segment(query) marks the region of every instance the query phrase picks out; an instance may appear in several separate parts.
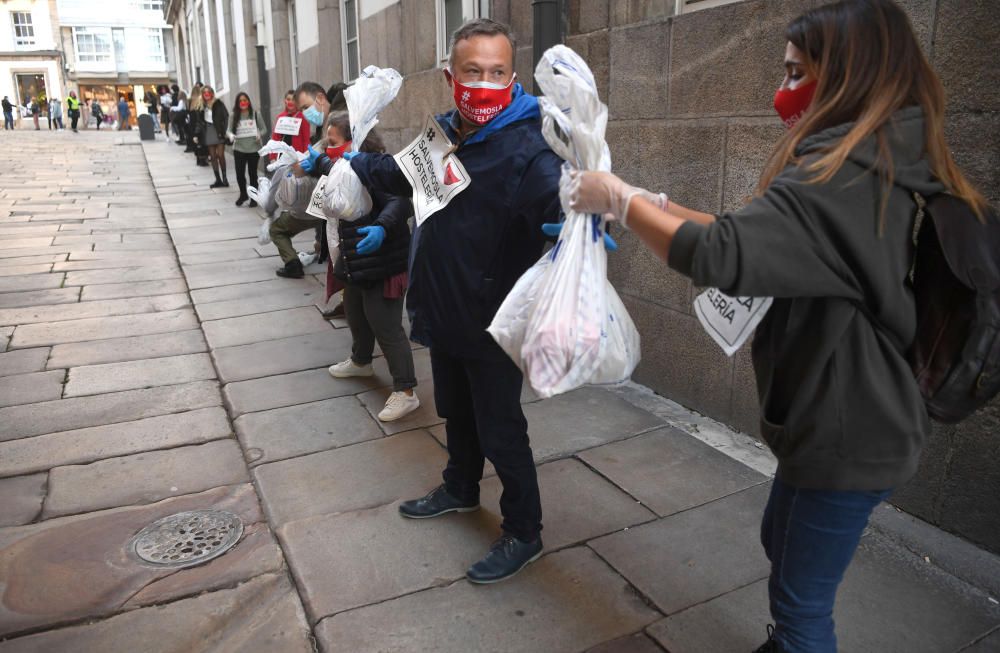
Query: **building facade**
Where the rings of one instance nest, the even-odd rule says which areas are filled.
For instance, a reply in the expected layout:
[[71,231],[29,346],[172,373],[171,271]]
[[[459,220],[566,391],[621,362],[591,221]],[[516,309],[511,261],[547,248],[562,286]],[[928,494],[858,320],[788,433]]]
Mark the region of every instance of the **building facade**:
[[97,10],[93,2],[82,0],[57,0],[60,46],[66,57],[66,80],[84,102],[89,117],[89,103],[95,99],[100,103],[109,121],[117,119],[117,102],[124,95],[130,106],[130,121],[134,124],[138,113],[146,111],[143,100],[147,92],[156,92],[158,85],[169,84],[175,79],[171,29],[164,16],[162,0],[119,0],[106,10]]
[[65,58],[59,46],[59,25],[55,7],[55,0],[1,0],[0,5],[0,96],[8,96],[13,103],[23,108],[31,98],[45,108],[46,101],[52,98],[65,99],[64,68]]
[[[590,63],[611,113],[607,134],[616,171],[629,181],[668,194],[682,204],[717,213],[738,208],[752,192],[764,162],[782,128],[772,109],[773,94],[783,76],[784,28],[797,13],[821,0],[560,0],[559,36]],[[542,3],[518,0],[168,0],[167,19],[174,26],[179,75],[188,88],[196,79],[221,85],[220,95],[243,89],[272,117],[279,111],[282,93],[307,79],[325,85],[354,78],[365,65],[392,66],[406,76],[401,93],[380,118],[379,128],[389,148],[396,151],[415,136],[427,115],[453,106],[442,72],[450,33],[469,17],[488,16],[511,24],[518,38],[516,65],[520,81],[532,89],[534,13]],[[660,394],[753,435],[758,428],[757,398],[748,347],[728,359],[702,330],[691,308],[697,289],[645,250],[633,235],[624,232],[621,251],[610,257],[609,273],[643,336],[643,360],[634,378]],[[1000,3],[990,0],[898,0],[909,14],[927,55],[941,75],[949,97],[947,125],[956,159],[995,205],[1000,201],[1000,68],[996,64],[996,34],[1000,32]],[[998,553],[1000,548],[1000,401],[958,426],[935,428],[916,479],[896,492],[893,501],[903,509]]]

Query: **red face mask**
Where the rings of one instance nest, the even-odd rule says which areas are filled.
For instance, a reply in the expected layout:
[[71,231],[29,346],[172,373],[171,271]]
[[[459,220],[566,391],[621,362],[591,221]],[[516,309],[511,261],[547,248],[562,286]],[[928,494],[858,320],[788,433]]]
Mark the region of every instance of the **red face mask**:
[[292,114],[297,113],[298,109],[297,108],[297,104],[293,101],[286,101],[285,103],[286,113]]
[[249,108],[250,105],[249,101],[244,99],[239,101],[239,107],[244,110]]
[[214,96],[212,93],[207,92],[202,94],[204,95],[202,96],[204,101],[211,101]]
[[776,93],[774,99],[774,108],[788,129],[792,128],[800,119],[812,103],[817,84],[815,80],[794,89],[779,89]]
[[347,150],[351,147],[351,143],[350,139],[340,146],[336,147],[326,147],[326,153],[329,158],[334,161],[342,157]]
[[452,81],[454,101],[461,115],[470,122],[479,125],[484,125],[494,118],[510,105],[512,98],[513,86],[516,74],[506,86],[489,82],[471,82],[467,84],[461,83],[449,73],[449,77]]

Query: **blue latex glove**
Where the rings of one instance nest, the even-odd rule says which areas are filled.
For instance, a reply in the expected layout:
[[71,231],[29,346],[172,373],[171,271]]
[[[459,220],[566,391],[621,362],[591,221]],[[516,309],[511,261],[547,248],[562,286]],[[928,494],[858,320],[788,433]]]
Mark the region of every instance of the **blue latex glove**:
[[[554,237],[558,237],[561,232],[564,223],[547,223],[542,225],[542,230],[547,236]],[[608,233],[604,233],[604,244],[607,251],[618,251],[618,246],[616,242]]]
[[357,233],[366,235],[357,247],[357,253],[361,255],[367,255],[375,252],[381,248],[385,238],[385,229],[380,226],[377,225],[373,226],[358,228]]
[[343,159],[349,161],[358,156],[364,153],[360,152],[356,152],[349,150],[343,154]]
[[321,154],[310,145],[308,149],[309,156],[299,162],[300,168],[307,173],[311,173],[315,167],[316,161]]

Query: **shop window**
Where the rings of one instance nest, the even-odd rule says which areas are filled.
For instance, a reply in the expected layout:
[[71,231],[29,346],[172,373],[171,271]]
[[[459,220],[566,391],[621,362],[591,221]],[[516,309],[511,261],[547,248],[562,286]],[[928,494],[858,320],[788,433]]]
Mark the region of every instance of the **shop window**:
[[163,12],[163,0],[131,0],[131,5],[135,8],[144,11],[155,11],[161,13]]
[[15,49],[22,49],[35,46],[36,42],[31,12],[11,12],[11,19],[13,30]]
[[690,13],[694,11],[716,7],[729,4],[733,4],[743,0],[677,0],[676,14]]
[[343,42],[344,72],[345,80],[354,80],[359,76],[361,68],[360,66],[359,33],[357,0],[343,0],[341,14]]
[[465,23],[472,19],[489,17],[489,0],[436,0],[437,18],[437,49],[439,62],[445,65],[450,54],[450,46],[452,35]]
[[77,62],[83,64],[112,63],[112,43],[110,29],[75,27],[73,31]]

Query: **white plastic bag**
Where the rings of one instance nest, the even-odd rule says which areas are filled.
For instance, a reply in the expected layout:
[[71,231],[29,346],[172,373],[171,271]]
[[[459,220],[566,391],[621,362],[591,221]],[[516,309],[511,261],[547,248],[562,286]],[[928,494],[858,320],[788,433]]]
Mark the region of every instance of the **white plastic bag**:
[[289,169],[284,171],[284,175],[277,180],[276,200],[279,207],[288,211],[299,214],[304,214],[308,207],[312,193],[317,183],[317,179],[309,176],[297,177]]
[[[523,371],[537,395],[548,398],[587,384],[605,384],[626,381],[640,360],[639,334],[607,276],[607,254],[602,240],[607,227],[602,217],[579,214],[564,206],[566,220],[556,246],[521,277],[499,309],[487,331]],[[560,44],[545,52],[534,74],[546,96],[539,99],[543,118],[542,133],[554,151],[578,169],[611,170],[610,154],[604,138],[608,110],[598,97],[594,78],[585,63],[576,53]]]
[[269,232],[271,226],[274,220],[272,217],[267,217],[262,223],[258,233],[257,240],[260,245],[265,245],[271,242],[271,238]]
[[248,187],[247,193],[250,199],[256,202],[266,216],[272,217],[277,210],[277,204],[274,195],[274,189],[269,178],[265,177],[259,177],[256,187]]
[[366,216],[372,211],[373,203],[369,193],[351,167],[349,162],[343,159],[338,159],[334,164],[328,176],[323,199],[323,213],[329,218],[354,221]]
[[266,168],[267,172],[272,172],[282,167],[299,162],[308,156],[308,153],[296,151],[291,145],[279,140],[269,140],[265,145],[258,150],[258,154],[262,157],[266,157],[272,154],[277,154],[278,156],[276,160],[269,163]]

